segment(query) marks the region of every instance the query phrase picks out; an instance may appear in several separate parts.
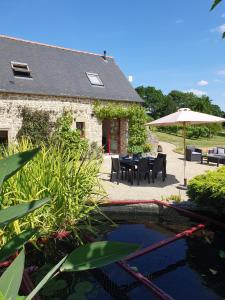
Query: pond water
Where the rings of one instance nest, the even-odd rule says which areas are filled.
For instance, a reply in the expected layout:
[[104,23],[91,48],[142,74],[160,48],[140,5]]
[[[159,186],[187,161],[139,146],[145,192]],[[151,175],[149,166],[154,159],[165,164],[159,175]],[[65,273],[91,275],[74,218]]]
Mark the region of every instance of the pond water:
[[[217,228],[209,228],[199,231],[187,238],[178,240],[168,245],[142,256],[129,261],[129,266],[133,267],[148,278],[154,283],[168,294],[175,299],[210,300],[225,299],[225,233]],[[70,282],[74,282],[74,286],[65,289],[63,296],[59,295],[45,298],[47,299],[77,299],[81,300],[86,299],[99,299],[103,300],[114,299],[129,299],[134,300],[157,299],[155,295],[123,270],[115,263],[90,273],[79,273],[79,279],[77,273],[71,274]],[[197,224],[189,219],[178,214],[167,213],[167,215],[161,215],[153,220],[146,216],[142,218],[142,222],[140,222],[140,215],[136,221],[127,220],[127,222],[118,221],[120,224],[116,228],[108,230],[101,239],[131,243],[137,243],[143,248],[158,242],[174,235]]]
[[[145,255],[129,261],[129,265],[134,267],[158,286],[175,299],[200,300],[225,299],[225,258],[223,258],[225,249],[225,234],[219,231],[205,230],[195,234],[188,238],[179,240],[166,246]],[[173,225],[173,232],[165,225],[161,228],[155,224],[147,223],[149,224],[121,224],[118,228],[107,235],[108,240],[138,243],[145,247],[160,241],[173,235],[178,231]],[[112,281],[119,285],[130,299],[155,299],[154,295],[131,277],[116,264],[104,267],[104,271],[109,274]]]

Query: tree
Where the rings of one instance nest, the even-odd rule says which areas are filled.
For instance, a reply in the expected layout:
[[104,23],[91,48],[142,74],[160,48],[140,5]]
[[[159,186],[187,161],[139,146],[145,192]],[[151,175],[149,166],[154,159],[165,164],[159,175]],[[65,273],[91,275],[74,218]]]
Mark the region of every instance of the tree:
[[141,98],[145,101],[144,105],[146,108],[149,114],[155,119],[161,116],[160,111],[160,107],[162,104],[164,100],[164,96],[165,97],[161,90],[158,90],[154,87],[150,86],[146,87],[142,86],[140,86],[136,88],[137,93],[139,94]]
[[[211,10],[212,10],[219,4],[223,1],[221,0],[214,0],[213,5],[212,3]],[[225,38],[225,32],[223,32],[222,38]]]

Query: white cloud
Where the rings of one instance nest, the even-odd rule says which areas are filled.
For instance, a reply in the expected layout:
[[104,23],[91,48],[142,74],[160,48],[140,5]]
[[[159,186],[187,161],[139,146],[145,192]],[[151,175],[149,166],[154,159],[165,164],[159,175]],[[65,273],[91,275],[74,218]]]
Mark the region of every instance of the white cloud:
[[219,70],[217,73],[217,75],[225,75],[225,70]]
[[197,82],[197,85],[200,86],[207,86],[209,84],[208,81],[203,80],[199,80],[201,81]]
[[175,24],[179,24],[184,23],[184,20],[182,19],[177,19],[175,22]]
[[219,26],[210,30],[212,32],[217,32],[221,33],[225,32],[225,24],[223,24]]
[[225,13],[224,13],[220,16],[223,18],[225,18]]
[[201,96],[206,95],[208,94],[204,91],[196,89],[190,89],[183,92],[192,93],[196,95],[197,96]]

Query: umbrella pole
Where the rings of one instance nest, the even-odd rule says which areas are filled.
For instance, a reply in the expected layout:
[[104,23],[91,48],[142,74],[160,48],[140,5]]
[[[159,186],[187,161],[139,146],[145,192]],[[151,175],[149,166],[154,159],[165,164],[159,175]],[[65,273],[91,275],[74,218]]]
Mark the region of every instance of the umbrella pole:
[[188,186],[187,185],[186,170],[186,124],[184,121],[183,126],[183,139],[184,155],[184,187]]

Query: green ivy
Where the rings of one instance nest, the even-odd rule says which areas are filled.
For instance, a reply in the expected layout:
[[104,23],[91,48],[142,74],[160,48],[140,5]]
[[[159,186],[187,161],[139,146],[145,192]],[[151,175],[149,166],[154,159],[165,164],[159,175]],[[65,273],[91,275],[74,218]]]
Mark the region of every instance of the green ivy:
[[110,103],[106,105],[102,105],[98,102],[95,102],[93,110],[96,116],[100,119],[127,118],[129,126],[128,131],[129,136],[128,141],[128,152],[133,153],[144,152],[146,148],[147,135],[147,131],[146,122],[148,121],[148,117],[143,107],[137,104],[129,105],[125,106],[120,104]]
[[29,138],[34,145],[37,145],[44,142],[44,143],[48,143],[49,138],[51,134],[53,128],[53,124],[50,120],[50,116],[49,112],[41,110],[31,110],[30,108],[24,107],[21,110],[22,124],[21,128],[18,132],[17,137],[19,139],[23,137],[28,138]]

